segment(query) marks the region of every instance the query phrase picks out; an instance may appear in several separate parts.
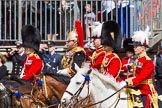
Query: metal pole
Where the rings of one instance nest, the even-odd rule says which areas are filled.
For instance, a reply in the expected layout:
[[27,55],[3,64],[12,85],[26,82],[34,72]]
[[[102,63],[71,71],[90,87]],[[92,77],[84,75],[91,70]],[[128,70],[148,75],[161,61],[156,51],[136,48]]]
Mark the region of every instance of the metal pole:
[[22,7],[21,0],[19,0],[18,3],[18,17],[19,15],[18,20],[18,40],[21,40],[21,36],[22,22]]
[[75,6],[74,13],[74,21],[77,20],[77,0],[74,0],[74,8]]
[[[2,24],[2,19],[1,21],[2,15],[0,11],[0,25],[3,25]],[[1,33],[2,35],[1,26],[0,27],[0,40],[1,38],[2,40],[2,36]],[[0,10],[3,10],[1,9],[2,7],[1,6],[2,4],[0,0]]]
[[[132,36],[134,31],[132,30],[134,30],[133,27],[134,27],[133,24],[134,26],[133,22],[134,23],[133,19],[135,10],[134,12],[135,8],[135,5],[134,7],[130,8],[130,38]],[[130,4],[134,4],[134,1],[130,0]]]
[[150,8],[151,16],[151,36],[150,37],[154,36],[153,35],[153,19],[152,15],[153,17],[152,11],[153,5],[152,4],[152,0],[151,1],[151,10]]
[[[162,27],[162,14],[160,14],[160,30]],[[160,12],[158,13],[161,13],[162,11],[162,6],[161,8],[162,4],[162,0],[160,2]]]

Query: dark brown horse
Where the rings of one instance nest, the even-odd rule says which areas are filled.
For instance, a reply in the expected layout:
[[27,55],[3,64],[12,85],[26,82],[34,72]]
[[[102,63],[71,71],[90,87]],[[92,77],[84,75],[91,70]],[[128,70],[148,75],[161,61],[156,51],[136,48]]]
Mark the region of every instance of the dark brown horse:
[[[15,80],[11,80],[9,79],[4,82],[3,83],[5,87],[5,89],[4,90],[0,92],[0,107],[5,108],[3,107],[9,108],[7,107],[11,108],[9,107],[16,108],[37,108],[35,107],[39,105],[35,103],[34,100],[31,95],[30,96],[33,86],[31,85],[21,85],[19,81]],[[19,94],[17,93],[18,91],[19,93]]]
[[[44,74],[42,78],[38,77],[36,77],[37,81],[33,86],[33,94],[32,92],[34,100],[36,100],[36,102],[41,104],[42,106],[46,106],[46,107],[50,105],[53,106],[55,106],[55,103],[51,105],[51,103],[50,102],[53,96],[57,98],[56,99],[60,102],[62,96],[65,91],[68,84],[70,80],[70,78],[62,75],[54,74],[56,75],[52,74],[46,74],[45,76]],[[42,82],[41,84],[39,83]]]

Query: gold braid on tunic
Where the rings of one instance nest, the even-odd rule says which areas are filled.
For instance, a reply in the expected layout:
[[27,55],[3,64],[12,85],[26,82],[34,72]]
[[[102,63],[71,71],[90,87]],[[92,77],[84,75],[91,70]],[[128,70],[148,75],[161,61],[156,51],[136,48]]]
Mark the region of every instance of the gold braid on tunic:
[[115,77],[116,79],[119,75],[121,70],[122,65],[121,61],[119,57],[116,53],[113,53],[115,56],[111,58],[107,64],[106,63],[105,57],[108,55],[112,54],[112,51],[111,53],[107,53],[104,58],[102,63],[100,72],[103,73],[105,71],[104,67],[107,67],[111,61],[115,58],[118,58],[120,61],[120,68],[116,76]]
[[[64,55],[61,61],[61,63],[63,67],[63,68],[67,68],[71,67],[71,66],[73,62],[73,55],[77,52],[81,52],[81,51],[85,53],[86,54],[84,49],[80,47],[76,47],[74,48],[68,52],[71,52],[73,54],[71,58],[70,59],[70,63],[66,60],[68,59],[65,53],[65,55]],[[82,67],[83,67],[85,62],[83,62],[81,66]]]

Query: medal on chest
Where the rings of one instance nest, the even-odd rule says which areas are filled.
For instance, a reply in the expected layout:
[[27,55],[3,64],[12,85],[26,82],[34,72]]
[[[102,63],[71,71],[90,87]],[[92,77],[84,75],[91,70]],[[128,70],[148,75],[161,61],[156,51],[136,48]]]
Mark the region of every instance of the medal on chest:
[[30,65],[32,64],[32,60],[27,60],[25,64]]
[[105,58],[105,64],[108,64],[109,58]]

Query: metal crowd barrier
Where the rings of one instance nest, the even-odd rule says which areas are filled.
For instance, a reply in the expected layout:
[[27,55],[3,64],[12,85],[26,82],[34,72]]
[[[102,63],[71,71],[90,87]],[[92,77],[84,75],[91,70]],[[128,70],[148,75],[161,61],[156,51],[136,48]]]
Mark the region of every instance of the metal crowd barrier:
[[[102,22],[108,20],[116,20],[120,24],[123,37],[124,38],[132,37],[131,36],[135,30],[145,29],[146,25],[150,26],[152,32],[152,36],[154,36],[154,30],[160,30],[161,32],[162,20],[161,22],[162,16],[160,13],[162,12],[161,4],[162,6],[162,1],[160,0],[102,0],[65,0],[65,6],[62,5],[64,0],[0,0],[0,45],[6,45],[6,42],[10,42],[9,45],[14,41],[21,40],[21,29],[23,25],[27,24],[31,24],[35,26],[39,29],[42,36],[42,41],[54,40],[58,42],[64,42],[68,33],[74,29],[74,22],[76,19],[80,19],[85,33],[85,41],[88,41],[88,37],[92,35],[91,34],[92,29],[90,28],[94,23],[92,22]],[[85,7],[88,3],[91,7],[94,15],[90,12],[86,11]],[[86,19],[86,14],[88,19],[90,23],[88,23]]]

